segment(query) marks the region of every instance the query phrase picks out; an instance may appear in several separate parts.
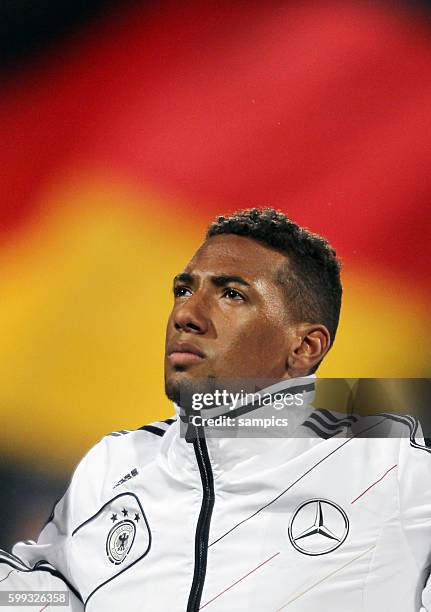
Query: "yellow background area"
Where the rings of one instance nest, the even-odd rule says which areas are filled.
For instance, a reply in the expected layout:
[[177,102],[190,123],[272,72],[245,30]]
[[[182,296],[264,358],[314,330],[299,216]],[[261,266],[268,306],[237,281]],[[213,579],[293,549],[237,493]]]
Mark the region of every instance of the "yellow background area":
[[[151,191],[137,192],[125,181],[109,182],[103,177],[76,176],[56,181],[39,196],[42,203],[39,218],[0,252],[0,399],[1,415],[0,442],[3,453],[61,472],[74,466],[82,454],[106,433],[119,429],[130,429],[173,415],[173,408],[163,392],[163,362],[165,325],[172,302],[172,277],[182,269],[202,241],[209,218],[196,207],[195,215],[181,213],[181,202],[176,203]],[[340,377],[415,377],[426,375],[425,366],[429,359],[426,304],[423,298],[377,270],[352,269],[346,267],[343,274],[344,298],[340,327],[334,347],[319,370],[319,376]]]

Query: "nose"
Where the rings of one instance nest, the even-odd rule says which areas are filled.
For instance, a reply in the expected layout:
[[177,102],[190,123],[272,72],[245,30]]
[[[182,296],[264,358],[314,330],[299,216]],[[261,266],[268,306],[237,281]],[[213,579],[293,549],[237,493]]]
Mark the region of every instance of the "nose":
[[184,303],[177,307],[174,313],[173,320],[174,326],[177,331],[183,331],[196,334],[204,334],[208,331],[210,323],[205,309],[201,299],[200,300],[196,292],[194,295],[187,299]]

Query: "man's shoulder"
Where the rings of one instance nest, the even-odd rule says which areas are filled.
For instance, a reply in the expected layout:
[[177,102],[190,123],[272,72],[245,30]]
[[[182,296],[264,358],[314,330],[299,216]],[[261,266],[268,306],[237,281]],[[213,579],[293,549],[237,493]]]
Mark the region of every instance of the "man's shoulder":
[[104,461],[105,465],[110,462],[110,457],[115,458],[115,464],[122,463],[131,455],[138,456],[143,460],[152,456],[158,449],[163,438],[178,419],[174,416],[163,420],[148,423],[136,429],[130,430],[125,429],[111,432],[105,435],[93,448],[95,456],[99,454],[104,455]]
[[303,424],[316,435],[322,438],[343,437],[365,438],[372,440],[394,439],[403,440],[413,448],[417,446],[431,451],[429,438],[424,437],[420,421],[414,415],[380,412],[374,412],[369,414],[349,413],[343,413],[317,407]]
[[120,430],[107,434],[84,455],[74,470],[68,487],[63,497],[55,504],[47,523],[48,524],[54,519],[54,515],[71,517],[71,528],[86,519],[92,508],[97,509],[106,499],[122,490],[121,485],[128,484],[133,485],[135,477],[142,474],[142,470],[152,462],[157,455],[163,437],[176,421],[176,416],[164,420],[150,423],[134,430]]
[[[128,474],[133,473],[134,468],[145,466],[153,460],[159,449],[163,437],[176,422],[176,416],[167,419],[146,424],[134,430],[119,430],[108,433],[93,446],[80,461],[74,472],[73,479],[79,486],[90,489],[93,482],[118,482]],[[103,473],[103,479],[99,478]]]
[[136,429],[130,430],[125,429],[111,432],[107,434],[100,440],[99,444],[103,442],[114,448],[121,441],[122,444],[132,443],[132,441],[145,439],[149,441],[150,443],[159,441],[166,433],[172,425],[176,422],[177,418],[175,415],[171,417],[163,420],[153,422],[143,425]]

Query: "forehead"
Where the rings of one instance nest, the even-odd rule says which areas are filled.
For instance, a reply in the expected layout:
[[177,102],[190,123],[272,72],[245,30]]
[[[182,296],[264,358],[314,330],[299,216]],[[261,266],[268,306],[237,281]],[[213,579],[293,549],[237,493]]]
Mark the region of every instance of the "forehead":
[[264,244],[250,238],[231,234],[223,234],[214,236],[206,240],[198,250],[188,264],[185,270],[187,272],[198,272],[212,274],[234,274],[243,276],[250,279],[267,278],[275,279],[278,271],[287,261],[287,256]]

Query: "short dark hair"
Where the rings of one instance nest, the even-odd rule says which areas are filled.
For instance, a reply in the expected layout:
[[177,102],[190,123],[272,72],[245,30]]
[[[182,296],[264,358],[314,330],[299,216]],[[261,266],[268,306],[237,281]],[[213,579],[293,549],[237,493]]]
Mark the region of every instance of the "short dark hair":
[[[330,347],[334,341],[338,325],[341,305],[342,291],[340,276],[341,264],[334,250],[327,240],[290,220],[283,212],[270,208],[253,208],[238,211],[228,216],[220,216],[208,226],[206,238],[224,234],[232,234],[252,238],[285,254],[288,258],[287,265],[278,278],[285,288],[291,314],[295,322],[319,323],[326,326],[330,334]],[[310,372],[314,372],[320,366],[320,361]]]

